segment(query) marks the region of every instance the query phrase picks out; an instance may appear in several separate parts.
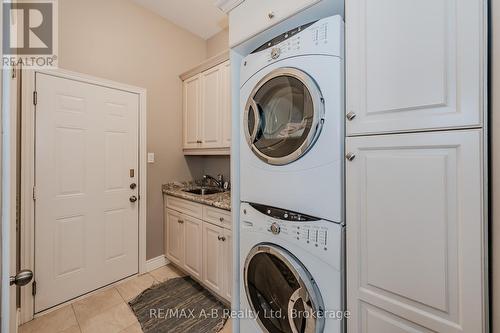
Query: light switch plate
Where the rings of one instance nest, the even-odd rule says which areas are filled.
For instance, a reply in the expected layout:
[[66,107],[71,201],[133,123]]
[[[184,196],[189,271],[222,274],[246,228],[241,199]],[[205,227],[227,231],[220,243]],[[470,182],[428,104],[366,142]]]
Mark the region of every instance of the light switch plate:
[[155,161],[155,154],[153,153],[148,153],[147,157],[148,163],[154,163]]

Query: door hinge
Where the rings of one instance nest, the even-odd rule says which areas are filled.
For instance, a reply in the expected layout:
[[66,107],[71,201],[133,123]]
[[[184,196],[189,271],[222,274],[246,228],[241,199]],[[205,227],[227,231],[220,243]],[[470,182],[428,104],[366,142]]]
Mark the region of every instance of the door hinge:
[[32,296],[35,296],[37,291],[37,285],[36,281],[33,281],[32,286]]
[[33,193],[32,194],[34,202],[36,199],[36,188],[34,185],[33,189]]
[[33,94],[33,103],[36,107],[37,103],[37,98],[38,100],[37,95],[37,91],[34,91]]

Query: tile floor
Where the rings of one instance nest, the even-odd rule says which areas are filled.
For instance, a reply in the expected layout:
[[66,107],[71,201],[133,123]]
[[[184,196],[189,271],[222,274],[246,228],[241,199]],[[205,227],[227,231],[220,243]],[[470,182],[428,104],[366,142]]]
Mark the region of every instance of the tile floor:
[[[138,333],[142,333],[140,325],[127,303],[129,301],[153,284],[163,282],[171,278],[182,276],[183,274],[172,266],[166,266],[140,276],[135,277],[113,287],[92,295],[37,318],[19,327],[19,333]],[[231,322],[229,321],[220,333],[231,333]]]

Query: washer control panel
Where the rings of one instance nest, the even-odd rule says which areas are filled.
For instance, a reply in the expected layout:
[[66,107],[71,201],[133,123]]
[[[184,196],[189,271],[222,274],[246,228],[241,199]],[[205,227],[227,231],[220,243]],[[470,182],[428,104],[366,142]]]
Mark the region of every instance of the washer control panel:
[[264,241],[268,241],[287,244],[292,244],[300,247],[328,262],[333,258],[340,257],[342,240],[343,227],[339,224],[332,222],[297,213],[292,211],[250,203],[242,203],[241,215],[243,230],[254,233],[260,233],[264,237],[258,237]]

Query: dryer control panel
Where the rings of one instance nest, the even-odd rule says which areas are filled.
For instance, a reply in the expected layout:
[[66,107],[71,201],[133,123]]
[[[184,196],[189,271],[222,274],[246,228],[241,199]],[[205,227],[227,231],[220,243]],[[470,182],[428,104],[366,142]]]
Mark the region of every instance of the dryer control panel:
[[240,86],[242,86],[250,77],[261,69],[275,62],[292,57],[312,55],[321,55],[332,56],[344,59],[344,26],[342,17],[337,15],[330,17],[287,31],[262,45],[253,52],[243,59],[241,69]]

